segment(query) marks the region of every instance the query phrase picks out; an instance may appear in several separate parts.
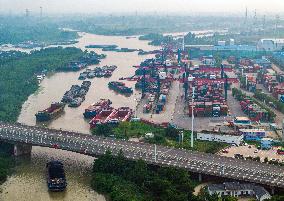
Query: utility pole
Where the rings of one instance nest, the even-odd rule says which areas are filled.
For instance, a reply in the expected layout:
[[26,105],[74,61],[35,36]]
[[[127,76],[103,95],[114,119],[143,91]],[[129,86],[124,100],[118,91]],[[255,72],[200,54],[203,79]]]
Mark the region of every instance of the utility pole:
[[257,24],[257,11],[255,9],[254,18],[254,25],[256,28]]
[[182,50],[178,49],[178,64],[181,64],[181,51]]
[[40,7],[40,16],[41,20],[43,16],[43,9],[44,8]]
[[179,136],[179,143],[183,144],[184,136],[184,135],[183,131],[180,131]]
[[280,18],[280,16],[278,15],[276,15],[275,28],[275,40],[278,36],[278,26]]
[[142,82],[142,98],[144,98],[146,91],[146,70],[143,66],[142,73],[143,73]]
[[248,10],[246,6],[245,17],[245,25],[247,25],[248,17]]
[[155,143],[154,148],[154,159],[156,163],[157,161],[157,145]]
[[[245,32],[248,33],[247,29],[248,27],[248,10],[246,6],[245,15],[245,23],[244,21],[245,27],[244,25]],[[246,35],[247,35],[248,34],[246,34]]]
[[195,87],[192,87],[192,119],[191,117],[192,121],[191,136],[191,148],[193,148],[194,144],[193,146],[194,140],[193,141],[194,136],[193,138],[194,124],[194,104],[193,106],[194,102],[194,99]]
[[29,9],[27,9],[25,10],[26,14],[26,17],[29,17],[30,13]]
[[185,49],[185,36],[183,36],[182,46],[182,50],[184,53]]
[[266,20],[266,15],[264,15],[263,18],[263,30],[265,30]]

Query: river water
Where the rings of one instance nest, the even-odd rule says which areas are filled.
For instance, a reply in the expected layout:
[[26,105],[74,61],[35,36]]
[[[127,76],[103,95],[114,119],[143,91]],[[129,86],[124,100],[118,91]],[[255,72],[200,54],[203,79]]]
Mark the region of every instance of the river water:
[[[27,158],[20,158],[14,174],[0,187],[0,201],[46,201],[50,200],[79,201],[88,201],[92,200],[103,201],[105,200],[104,196],[98,194],[90,188],[90,177],[92,165],[94,158],[66,151],[39,147],[33,147],[31,156]],[[43,125],[53,128],[80,132],[90,134],[88,122],[84,120],[83,115],[84,109],[94,102],[96,102],[101,98],[107,98],[112,100],[114,107],[124,106],[128,106],[134,109],[136,104],[135,100],[139,95],[137,91],[130,97],[126,97],[115,93],[108,89],[107,82],[117,80],[121,77],[126,77],[134,74],[135,70],[132,66],[138,64],[145,59],[153,57],[153,55],[138,56],[137,52],[130,53],[104,52],[96,48],[95,52],[107,54],[107,58],[103,60],[99,66],[108,65],[117,65],[118,67],[111,78],[95,78],[91,80],[92,84],[84,102],[79,108],[72,108],[66,107],[64,114],[47,125]],[[74,84],[80,84],[83,82],[78,80],[80,72],[63,72],[47,76],[41,83],[38,91],[34,94],[30,96],[24,104],[20,115],[17,121],[29,125],[36,125],[35,116],[34,116],[37,111],[47,108],[53,102],[60,101],[64,93]],[[158,48],[147,45],[147,41],[140,41],[136,38],[125,39],[125,37],[111,36],[100,36],[92,34],[81,33],[81,37],[78,43],[72,46],[78,47],[85,51],[85,45],[96,44],[115,44],[120,47],[141,49],[146,50],[153,50]],[[68,187],[65,192],[59,193],[49,193],[47,189],[45,175],[45,163],[52,159],[60,160],[64,162],[68,183]],[[134,87],[135,82],[125,82],[129,86]],[[94,68],[94,65],[89,68]]]

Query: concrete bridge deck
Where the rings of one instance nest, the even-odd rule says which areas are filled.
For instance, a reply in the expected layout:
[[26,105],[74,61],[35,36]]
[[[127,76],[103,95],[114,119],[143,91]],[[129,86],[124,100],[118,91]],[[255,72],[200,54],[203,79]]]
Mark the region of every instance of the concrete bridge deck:
[[262,184],[273,187],[284,188],[284,167],[274,165],[270,165],[257,162],[224,157],[212,154],[208,154],[162,146],[156,146],[156,155],[155,152],[155,145],[151,144],[125,141],[88,135],[72,132],[28,126],[20,124],[12,124],[0,122],[0,140],[9,142],[62,149],[87,155],[96,156],[104,154],[108,150],[115,154],[122,150],[126,158],[134,160],[142,159],[148,163],[157,165],[177,167],[186,169],[191,172],[214,176]]

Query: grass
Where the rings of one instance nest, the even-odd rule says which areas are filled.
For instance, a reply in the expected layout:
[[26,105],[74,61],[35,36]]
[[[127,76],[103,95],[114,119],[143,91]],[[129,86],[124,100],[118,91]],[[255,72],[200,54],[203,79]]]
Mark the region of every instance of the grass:
[[229,145],[225,143],[205,141],[196,140],[196,133],[194,139],[194,148],[191,148],[190,143],[191,131],[183,130],[184,134],[184,140],[183,144],[179,143],[179,132],[182,131],[172,128],[165,128],[157,127],[140,122],[122,122],[116,127],[110,128],[107,125],[103,128],[93,130],[93,134],[96,135],[107,136],[114,135],[118,139],[122,139],[137,138],[144,137],[146,133],[154,133],[154,138],[143,139],[146,143],[157,144],[171,147],[180,148],[208,153],[216,153],[228,146]]

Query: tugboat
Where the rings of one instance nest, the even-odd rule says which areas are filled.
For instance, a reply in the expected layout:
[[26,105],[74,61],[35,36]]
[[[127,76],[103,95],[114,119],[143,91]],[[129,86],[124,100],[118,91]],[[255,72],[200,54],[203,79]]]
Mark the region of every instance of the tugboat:
[[39,111],[36,115],[35,113],[36,119],[39,122],[48,121],[52,119],[64,111],[65,104],[63,103],[52,103],[50,107],[42,111]]
[[64,168],[63,164],[59,161],[51,161],[46,164],[47,174],[47,181],[48,189],[51,191],[63,191],[66,189],[67,185]]

